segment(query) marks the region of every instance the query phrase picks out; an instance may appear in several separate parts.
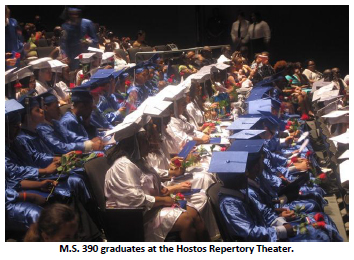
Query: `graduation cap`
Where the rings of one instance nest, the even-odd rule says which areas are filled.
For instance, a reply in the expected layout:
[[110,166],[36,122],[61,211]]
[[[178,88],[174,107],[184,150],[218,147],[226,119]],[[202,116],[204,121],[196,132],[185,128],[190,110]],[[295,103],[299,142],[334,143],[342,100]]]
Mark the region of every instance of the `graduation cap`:
[[340,135],[333,137],[329,138],[330,140],[343,144],[349,144],[349,140],[350,136],[349,134],[349,130],[348,128],[347,132],[344,133]]
[[39,106],[39,104],[36,98],[37,97],[31,96],[36,92],[34,89],[27,92],[27,93],[21,96],[18,100],[19,103],[27,109],[31,110],[33,107],[38,106]]
[[108,64],[114,62],[114,53],[112,52],[106,52],[102,54],[102,56],[101,65]]
[[92,102],[93,100],[92,96],[90,93],[90,87],[86,85],[82,84],[84,85],[78,86],[70,90],[71,94],[72,92],[71,98],[72,102]]
[[39,103],[41,108],[45,105],[58,101],[57,97],[56,96],[52,94],[53,90],[54,89],[49,89],[49,90],[36,96],[37,102]]
[[229,139],[247,139],[245,140],[252,139],[258,139],[260,134],[264,133],[266,131],[264,130],[255,130],[249,129],[247,130],[241,130],[241,131],[230,136],[229,135]]
[[52,61],[52,58],[46,57],[42,58],[40,58],[32,61],[28,63],[28,65],[32,66],[33,69],[38,69],[51,68],[51,66],[49,62],[50,61]]
[[104,51],[100,49],[92,47],[88,47],[88,51],[91,53],[95,53],[97,57],[102,58]]
[[162,101],[154,97],[149,97],[148,99],[143,102],[139,108],[145,105],[144,109],[143,107],[143,112],[145,115],[149,115],[153,117],[165,117],[170,115],[170,112],[168,108],[169,108],[171,104],[174,104],[172,102],[168,101]]
[[249,96],[246,101],[248,101],[247,102],[261,99],[265,96],[266,92],[267,92],[273,88],[274,87],[254,87],[251,91],[250,95]]
[[240,130],[254,129],[256,123],[260,121],[261,117],[259,116],[260,117],[248,118],[239,118],[234,121],[231,125],[226,128],[228,130],[233,130],[231,131]]
[[208,172],[216,173],[219,179],[223,182],[225,187],[235,188],[238,187],[247,187],[247,178],[245,173],[247,164],[248,152],[242,151],[226,151],[224,152],[214,152],[211,159],[210,166]]
[[21,118],[20,113],[24,108],[24,106],[14,99],[10,99],[5,101],[5,117],[7,122],[12,123],[16,123],[21,121]]
[[12,72],[16,70],[18,68],[16,67],[11,69],[10,69],[6,71],[5,72],[5,84],[9,84],[7,83],[11,82],[10,79],[12,75]]
[[260,112],[262,115],[263,116],[262,119],[267,119],[267,120],[272,122],[272,124],[277,125],[279,126],[279,130],[282,131],[284,131],[286,126],[285,122],[276,116],[271,113],[272,112],[264,111],[260,111]]
[[264,142],[264,140],[262,139],[256,139],[252,140],[235,140],[231,145],[227,151],[244,151],[248,152],[248,155],[251,156],[251,154],[257,154],[261,152]]
[[273,87],[274,83],[282,79],[286,79],[285,78],[283,75],[284,72],[282,71],[279,72],[267,78],[262,80],[262,81],[257,82],[254,87],[264,87],[268,86],[269,87]]
[[[112,76],[116,79],[117,77],[121,78],[125,78],[130,75],[124,71],[126,70],[114,70],[112,74]],[[126,76],[124,75],[123,77],[123,74],[126,74],[124,73],[128,74]]]
[[141,73],[145,70],[148,69],[144,66],[144,62],[140,62],[142,63],[138,63],[136,66],[131,68],[131,69],[133,68],[135,72],[135,74],[137,74]]
[[82,53],[76,57],[74,58],[79,60],[81,64],[87,64],[91,63],[91,60],[92,62],[94,56],[96,55],[96,57],[97,57],[96,53]]
[[15,71],[13,70],[9,73],[6,75],[5,79],[5,83],[14,82],[12,81],[20,80],[27,77],[34,75],[33,72],[32,66],[27,66],[25,67],[24,67]]
[[327,114],[322,116],[322,117],[326,119],[328,123],[332,125],[334,124],[345,123],[349,123],[349,111],[347,110],[335,110],[337,111],[333,111]]
[[94,82],[97,85],[102,85],[107,83],[111,81],[114,77],[113,75],[114,69],[99,69],[91,76],[90,81]]
[[272,110],[272,108],[279,109],[280,107],[280,102],[275,99],[270,98],[268,99],[262,99],[250,101],[248,103],[248,112],[251,114],[259,114],[263,111],[271,112]]
[[162,100],[169,101],[175,101],[183,97],[184,95],[184,93],[185,87],[181,87],[180,85],[175,86],[173,85],[169,85],[160,91],[156,96]]

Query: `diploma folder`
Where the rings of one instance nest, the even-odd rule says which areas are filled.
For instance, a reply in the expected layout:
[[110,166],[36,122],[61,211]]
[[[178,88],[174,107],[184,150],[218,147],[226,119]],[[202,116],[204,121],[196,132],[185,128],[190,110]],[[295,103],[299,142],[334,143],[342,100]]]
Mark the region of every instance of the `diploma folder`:
[[186,159],[188,155],[194,147],[196,145],[196,141],[189,141],[183,148],[178,155],[178,157],[183,157],[181,158]]

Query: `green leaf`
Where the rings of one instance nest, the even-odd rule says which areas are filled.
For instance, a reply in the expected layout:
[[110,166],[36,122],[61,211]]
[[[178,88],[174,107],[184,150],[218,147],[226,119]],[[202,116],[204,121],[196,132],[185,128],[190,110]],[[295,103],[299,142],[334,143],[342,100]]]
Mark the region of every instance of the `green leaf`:
[[60,166],[58,167],[57,168],[58,173],[59,172],[63,170],[63,168],[64,167]]
[[61,164],[64,165],[66,164],[67,160],[66,156],[64,154],[61,158]]

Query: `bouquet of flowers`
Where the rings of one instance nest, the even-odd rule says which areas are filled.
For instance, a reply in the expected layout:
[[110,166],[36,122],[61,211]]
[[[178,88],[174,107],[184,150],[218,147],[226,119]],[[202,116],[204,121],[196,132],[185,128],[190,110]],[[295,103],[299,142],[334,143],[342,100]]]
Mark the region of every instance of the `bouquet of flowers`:
[[178,193],[174,195],[173,194],[169,195],[172,197],[170,198],[173,198],[175,203],[174,203],[172,207],[174,208],[175,207],[179,207],[185,209],[186,209],[187,204],[187,200],[186,202],[184,195],[182,193]]
[[315,185],[319,185],[327,180],[327,175],[324,173],[320,173],[315,179],[311,179],[308,184],[311,188],[312,187]]
[[285,125],[285,129],[289,130],[289,132],[294,132],[301,129],[299,129],[300,127],[300,125],[297,119],[289,120],[291,119],[289,119],[286,126]]
[[97,157],[102,157],[105,155],[102,153],[92,153],[84,157],[82,157],[82,151],[75,151],[75,152],[63,155],[61,158],[61,164],[58,168],[57,166],[57,171],[59,175],[63,174],[67,174],[72,170],[76,168],[80,168],[83,167],[84,163],[85,163],[90,160]]
[[189,159],[183,160],[177,158],[172,161],[171,162],[171,168],[174,170],[178,168],[182,168],[187,169],[187,168],[192,166],[192,165],[196,164],[197,160],[197,157],[193,155],[188,156],[190,157],[186,157]]

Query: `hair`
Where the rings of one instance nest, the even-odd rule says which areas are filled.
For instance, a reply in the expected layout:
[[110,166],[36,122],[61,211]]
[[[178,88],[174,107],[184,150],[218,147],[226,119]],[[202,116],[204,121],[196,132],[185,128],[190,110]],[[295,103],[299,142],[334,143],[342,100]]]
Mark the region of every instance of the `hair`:
[[245,13],[244,12],[240,10],[238,13],[238,16],[240,16],[244,18],[245,18]]
[[78,219],[78,218],[74,211],[66,205],[57,203],[53,204],[42,210],[41,214],[37,222],[31,225],[25,236],[24,241],[27,242],[38,242],[43,241],[42,232],[43,232],[49,236],[53,236],[59,232],[64,224]]
[[295,62],[294,65],[294,69],[302,69],[302,65],[301,62]]
[[138,40],[138,37],[144,35],[142,34],[146,34],[145,31],[141,30],[140,29],[137,33],[136,37]]
[[274,69],[276,73],[280,72],[287,68],[287,62],[284,60],[279,60],[281,61],[277,61],[274,66]]
[[304,67],[306,67],[307,68],[310,61],[316,62],[315,61],[315,60],[311,58],[309,59],[307,59],[304,63]]
[[112,149],[107,153],[107,161],[109,165],[113,165],[116,160],[124,156],[128,157],[131,161],[132,160],[131,156],[133,153],[135,148],[134,141],[135,135],[138,139],[142,138],[146,138],[146,133],[144,132],[138,132],[136,134],[126,138],[122,140]]
[[109,42],[111,43],[107,43],[105,44],[105,48],[104,52],[113,52],[115,48],[115,46],[114,42]]

